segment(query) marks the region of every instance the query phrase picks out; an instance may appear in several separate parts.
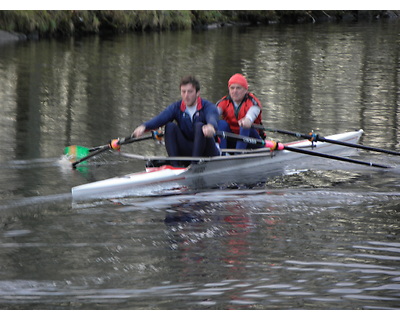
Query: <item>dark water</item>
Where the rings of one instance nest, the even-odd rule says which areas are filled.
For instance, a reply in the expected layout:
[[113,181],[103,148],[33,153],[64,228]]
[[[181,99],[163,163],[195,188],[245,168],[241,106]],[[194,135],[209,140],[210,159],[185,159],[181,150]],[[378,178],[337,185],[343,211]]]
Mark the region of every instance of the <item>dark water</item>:
[[[71,201],[70,190],[73,186],[143,169],[144,163],[107,154],[92,160],[89,167],[73,171],[62,156],[64,147],[75,143],[89,147],[105,144],[110,138],[127,136],[136,126],[179,98],[178,84],[180,77],[192,72],[201,80],[203,98],[216,101],[225,94],[227,81],[232,74],[240,71],[248,77],[250,88],[264,104],[264,124],[269,127],[308,133],[312,130],[325,135],[362,128],[365,132],[361,142],[366,145],[399,151],[399,129],[400,29],[398,23],[338,24],[217,29],[205,32],[171,32],[125,35],[107,38],[92,37],[59,41],[30,42],[0,47],[0,309],[232,309],[255,310],[298,309],[400,309],[400,208],[399,157],[361,150],[354,158],[395,166],[389,171],[325,160],[305,171],[296,171],[252,188],[241,185],[177,195],[106,200],[76,204]],[[124,146],[124,151],[150,155],[164,155],[164,147],[151,141]],[[272,133],[269,138],[288,141],[293,138]]]

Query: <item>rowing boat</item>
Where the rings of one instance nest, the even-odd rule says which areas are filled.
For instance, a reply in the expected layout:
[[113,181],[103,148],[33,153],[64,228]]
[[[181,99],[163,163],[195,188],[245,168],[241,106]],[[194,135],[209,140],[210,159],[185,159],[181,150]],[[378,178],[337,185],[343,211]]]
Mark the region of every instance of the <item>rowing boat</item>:
[[[292,167],[294,162],[297,166],[302,158],[307,157],[307,152],[313,154],[336,155],[348,154],[349,149],[341,145],[318,141],[300,140],[283,144],[290,149],[278,150],[271,150],[267,148],[254,149],[249,151],[244,151],[231,155],[202,158],[188,158],[193,162],[187,167],[174,167],[170,165],[164,165],[157,167],[146,167],[145,171],[107,179],[78,186],[72,188],[72,196],[75,201],[91,199],[127,197],[132,196],[151,195],[180,190],[196,190],[234,183],[254,183],[264,181],[271,177],[283,174]],[[330,140],[341,141],[347,143],[357,143],[362,135],[363,129],[356,131],[348,132],[327,136]],[[189,160],[181,158],[159,157],[149,157],[138,155],[125,155],[133,158],[143,160],[152,163],[158,161],[178,159]],[[288,150],[311,150],[302,152],[294,152]]]

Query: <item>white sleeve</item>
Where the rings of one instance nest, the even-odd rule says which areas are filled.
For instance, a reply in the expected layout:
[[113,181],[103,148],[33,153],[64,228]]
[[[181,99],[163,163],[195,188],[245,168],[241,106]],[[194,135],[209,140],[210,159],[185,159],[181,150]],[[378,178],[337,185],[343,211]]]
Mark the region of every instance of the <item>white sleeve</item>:
[[254,106],[254,105],[247,111],[246,115],[246,119],[247,118],[253,123],[258,116],[260,114],[261,110],[259,106]]

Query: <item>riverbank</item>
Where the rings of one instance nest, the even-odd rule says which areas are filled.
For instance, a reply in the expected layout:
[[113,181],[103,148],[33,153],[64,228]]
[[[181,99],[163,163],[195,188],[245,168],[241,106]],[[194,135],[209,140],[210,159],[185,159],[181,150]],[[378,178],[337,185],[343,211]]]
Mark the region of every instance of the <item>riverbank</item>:
[[197,30],[215,28],[239,24],[263,25],[281,23],[313,23],[349,21],[369,21],[387,19],[399,19],[400,11],[348,11],[344,10],[332,11],[280,10],[282,11],[266,10],[253,11],[255,10],[224,11],[212,10],[128,10],[124,11],[118,10],[61,10],[57,11],[37,10],[8,10],[0,12],[0,44],[10,42],[24,40],[37,40],[41,38],[81,36],[92,34],[119,33],[152,31],[193,29]]

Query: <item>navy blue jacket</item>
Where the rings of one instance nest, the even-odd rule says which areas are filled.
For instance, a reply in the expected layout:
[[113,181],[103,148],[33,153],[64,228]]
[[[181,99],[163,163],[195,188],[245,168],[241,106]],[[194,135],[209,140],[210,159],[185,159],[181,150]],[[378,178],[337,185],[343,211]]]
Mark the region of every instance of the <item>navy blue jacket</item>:
[[187,139],[193,141],[194,139],[194,123],[199,122],[206,124],[212,124],[217,131],[217,123],[219,116],[217,108],[214,104],[201,98],[198,98],[197,109],[193,117],[193,121],[191,121],[189,114],[185,113],[186,107],[182,100],[175,102],[170,105],[163,111],[161,113],[150,120],[144,123],[146,130],[154,130],[165,125],[169,122],[176,121],[180,129]]

